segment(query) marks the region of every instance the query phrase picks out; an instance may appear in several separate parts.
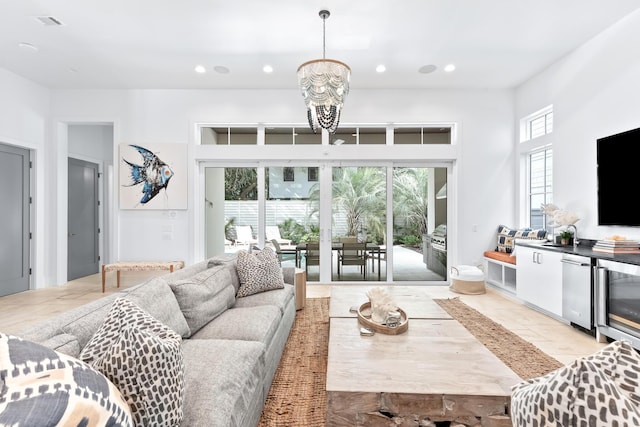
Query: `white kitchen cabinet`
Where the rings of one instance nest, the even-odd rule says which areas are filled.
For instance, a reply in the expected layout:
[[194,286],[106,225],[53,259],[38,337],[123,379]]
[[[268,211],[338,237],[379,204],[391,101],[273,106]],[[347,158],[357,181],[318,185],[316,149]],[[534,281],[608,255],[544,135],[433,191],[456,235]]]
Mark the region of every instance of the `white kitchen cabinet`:
[[562,317],[562,254],[554,251],[518,245],[516,252],[517,272],[516,270],[517,289],[516,294],[518,298],[547,312]]

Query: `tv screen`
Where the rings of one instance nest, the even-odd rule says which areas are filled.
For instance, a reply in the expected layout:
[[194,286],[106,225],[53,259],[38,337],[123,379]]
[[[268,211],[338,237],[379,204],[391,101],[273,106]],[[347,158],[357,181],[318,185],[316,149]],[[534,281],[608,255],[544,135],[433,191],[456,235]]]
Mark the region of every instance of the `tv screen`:
[[638,171],[640,164],[640,128],[601,138],[597,140],[598,225],[640,226],[640,211],[637,207],[638,198],[636,189],[639,182],[640,175]]

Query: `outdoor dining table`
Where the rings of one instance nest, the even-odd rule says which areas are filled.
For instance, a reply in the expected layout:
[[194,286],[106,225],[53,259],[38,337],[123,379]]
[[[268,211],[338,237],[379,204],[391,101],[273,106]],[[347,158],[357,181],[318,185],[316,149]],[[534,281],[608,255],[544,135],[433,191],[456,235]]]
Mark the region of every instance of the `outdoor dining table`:
[[[386,251],[385,247],[372,242],[366,242],[366,251],[372,255],[377,256],[378,264],[378,280],[382,279],[381,278],[381,260],[382,256]],[[295,259],[295,263],[296,267],[300,267],[301,265],[302,252],[306,251],[307,244],[303,242],[297,244],[295,251],[296,252]],[[342,250],[343,246],[343,242],[332,242],[332,251],[336,251],[338,252]]]

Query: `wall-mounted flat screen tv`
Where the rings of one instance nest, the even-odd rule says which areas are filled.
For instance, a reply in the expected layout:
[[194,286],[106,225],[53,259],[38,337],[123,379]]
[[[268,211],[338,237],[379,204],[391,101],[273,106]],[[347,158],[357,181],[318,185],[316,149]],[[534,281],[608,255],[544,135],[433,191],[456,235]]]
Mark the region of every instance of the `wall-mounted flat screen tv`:
[[601,138],[597,140],[598,225],[640,226],[640,211],[637,206],[639,195],[638,189],[640,182],[640,128]]

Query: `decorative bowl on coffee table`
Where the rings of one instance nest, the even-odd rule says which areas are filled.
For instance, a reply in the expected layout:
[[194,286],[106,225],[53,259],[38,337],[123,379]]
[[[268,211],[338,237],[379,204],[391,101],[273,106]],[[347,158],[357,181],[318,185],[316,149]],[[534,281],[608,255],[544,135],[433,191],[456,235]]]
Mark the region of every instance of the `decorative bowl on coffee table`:
[[359,323],[379,333],[391,335],[398,335],[408,331],[408,317],[405,311],[399,308],[397,310],[401,316],[401,320],[397,327],[390,327],[385,324],[378,323],[371,320],[371,306],[370,302],[364,302],[359,308],[357,312]]

